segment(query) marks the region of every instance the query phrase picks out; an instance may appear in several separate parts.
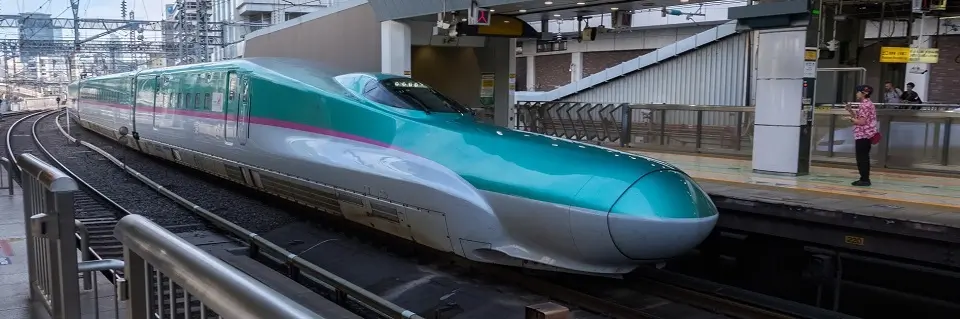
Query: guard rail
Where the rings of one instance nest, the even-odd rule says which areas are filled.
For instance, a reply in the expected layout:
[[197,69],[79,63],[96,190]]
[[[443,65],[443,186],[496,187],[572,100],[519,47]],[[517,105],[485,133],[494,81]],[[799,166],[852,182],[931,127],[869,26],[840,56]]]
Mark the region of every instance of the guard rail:
[[[748,159],[752,156],[754,107],[697,105],[552,102],[521,102],[516,105],[516,129],[609,146],[655,151],[684,152],[742,157]],[[871,156],[876,166],[908,170],[952,172],[960,173],[960,132],[956,118],[960,117],[959,104],[889,104],[875,103],[878,107],[878,123],[885,138],[878,147],[873,148]],[[812,146],[812,158],[816,163],[855,164],[852,126],[841,119],[846,113],[842,104],[819,105],[814,111]],[[919,106],[919,109],[897,109],[901,105]]]
[[[124,261],[107,259],[78,262],[78,228],[81,246],[86,243],[86,234],[74,218],[74,193],[79,190],[75,180],[31,154],[20,154],[17,163],[21,171],[28,257],[28,272],[31,295],[45,307],[52,318],[81,318],[81,314],[92,314],[97,317],[112,310],[114,318],[120,318],[121,309],[126,307],[126,318],[185,317],[199,316],[206,319],[211,313],[224,318],[323,318],[187,242],[141,216],[129,215],[121,219],[113,233],[124,246]],[[112,307],[101,303],[97,279],[99,271],[123,269],[126,277],[117,279]],[[93,298],[81,304],[92,305],[93,309],[81,309],[80,273],[84,274],[84,290],[93,288]],[[93,279],[92,285],[87,281]]]

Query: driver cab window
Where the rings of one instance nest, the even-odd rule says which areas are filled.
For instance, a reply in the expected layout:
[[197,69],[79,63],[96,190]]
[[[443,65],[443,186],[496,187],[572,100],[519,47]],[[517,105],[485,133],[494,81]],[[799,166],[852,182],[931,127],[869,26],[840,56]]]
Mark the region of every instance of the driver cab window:
[[364,86],[362,95],[371,100],[385,105],[408,109],[416,109],[409,106],[383,87],[377,80],[371,80]]

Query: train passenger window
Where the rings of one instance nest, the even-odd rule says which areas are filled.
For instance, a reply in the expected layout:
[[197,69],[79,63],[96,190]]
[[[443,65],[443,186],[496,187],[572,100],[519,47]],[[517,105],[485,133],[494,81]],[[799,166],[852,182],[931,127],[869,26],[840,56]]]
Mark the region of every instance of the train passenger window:
[[195,95],[194,102],[194,109],[201,109],[202,106],[201,101],[201,95],[200,93],[196,93]]
[[179,108],[181,107],[181,103],[182,99],[181,93],[177,93],[176,96],[176,103],[174,106],[174,108]]
[[185,102],[184,108],[187,109],[191,109],[193,108],[193,104],[192,103],[193,99],[191,97],[192,94],[190,93],[186,93],[185,95],[185,99],[184,104]]
[[203,109],[206,110],[210,110],[211,108],[211,94],[209,93],[205,93],[204,96],[204,102]]

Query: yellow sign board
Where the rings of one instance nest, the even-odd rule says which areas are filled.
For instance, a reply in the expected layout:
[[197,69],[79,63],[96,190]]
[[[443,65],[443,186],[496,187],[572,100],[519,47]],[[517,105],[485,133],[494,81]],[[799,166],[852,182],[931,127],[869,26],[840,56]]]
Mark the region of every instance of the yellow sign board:
[[880,63],[923,63],[934,64],[938,62],[939,58],[939,49],[933,48],[918,48],[896,47],[882,47],[880,55]]
[[816,61],[818,57],[818,53],[817,50],[813,50],[807,49],[804,54],[804,60],[807,61]]

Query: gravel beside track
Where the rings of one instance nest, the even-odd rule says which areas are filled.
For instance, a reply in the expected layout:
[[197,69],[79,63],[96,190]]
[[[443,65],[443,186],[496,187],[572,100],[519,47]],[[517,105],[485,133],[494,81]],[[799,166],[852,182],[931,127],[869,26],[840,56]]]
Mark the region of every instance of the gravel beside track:
[[[258,233],[266,232],[296,221],[296,218],[288,213],[275,209],[262,202],[241,196],[217,183],[212,182],[209,178],[193,176],[187,173],[204,174],[200,172],[186,172],[160,160],[137,152],[86,130],[76,124],[71,125],[71,134],[106,151],[130,167],[138,171],[155,182],[184,198],[248,230]],[[99,162],[127,176],[126,180],[142,185],[140,181],[121,171],[118,167],[101,156],[83,146],[79,146],[55,156],[69,156],[71,152],[86,151],[85,162]],[[165,217],[171,219],[190,218],[198,221],[203,220],[192,212],[188,211],[162,195],[155,195],[164,198],[164,202],[179,207],[186,216],[178,214]],[[156,210],[150,201],[145,201],[136,213],[150,216],[158,214],[149,211]],[[52,125],[57,137],[50,140],[65,144],[68,140]],[[88,170],[87,175],[99,175],[95,170]],[[61,124],[66,128],[65,119],[61,117]],[[152,193],[157,193],[144,185]]]
[[[37,130],[38,137],[52,156],[83,180],[131,213],[142,215],[175,233],[208,229],[203,220],[188,210],[150,188],[128,174],[108,160],[83,146],[70,143],[68,139],[62,135],[56,126],[53,115],[40,120]],[[13,140],[15,154],[31,148],[30,153],[49,162],[45,155],[37,149],[30,138],[18,138]],[[29,132],[30,126],[24,123],[15,127],[15,134],[22,132]],[[79,218],[100,217],[102,216],[85,216],[81,210],[75,217]]]

